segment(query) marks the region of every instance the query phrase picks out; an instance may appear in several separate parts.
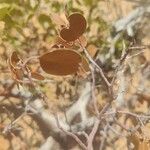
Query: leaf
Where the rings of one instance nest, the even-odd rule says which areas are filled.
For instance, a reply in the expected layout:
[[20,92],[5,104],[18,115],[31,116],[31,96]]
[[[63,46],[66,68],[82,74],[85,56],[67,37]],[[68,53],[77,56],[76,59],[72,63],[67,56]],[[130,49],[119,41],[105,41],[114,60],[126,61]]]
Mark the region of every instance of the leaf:
[[73,14],[68,17],[68,19],[70,24],[70,28],[72,31],[73,29],[75,33],[80,35],[83,34],[86,28],[87,22],[86,24],[86,20],[83,15],[82,15],[78,13],[73,13]]
[[54,41],[55,44],[57,45],[61,44],[62,45],[66,48],[72,48],[73,45],[70,44],[62,39],[61,37],[57,36]]
[[78,13],[75,13],[73,14],[68,17],[69,25],[69,29],[67,28],[63,28],[60,33],[61,38],[68,42],[74,41],[80,37],[84,32],[86,28],[86,19],[82,15]]
[[81,55],[74,50],[72,49],[62,49],[58,48],[60,49],[56,49],[43,55],[39,58],[41,67],[46,73],[54,75],[67,75],[76,73],[78,70],[79,64],[81,61]]
[[86,58],[84,57],[82,57],[82,63],[81,61],[80,66],[78,72],[77,72],[79,76],[85,76],[90,69],[89,66],[89,64]]
[[96,46],[91,44],[91,46],[90,44],[87,48],[87,50],[89,54],[92,58],[95,57],[95,56],[97,52],[97,47]]
[[12,75],[15,80],[23,80],[24,74],[22,70],[17,68],[13,69],[12,70]]
[[69,21],[68,21],[66,13],[61,13],[60,16],[63,20],[68,27],[69,25]]
[[144,139],[139,133],[134,133],[130,136],[129,137],[129,141],[132,142],[133,146],[134,144],[134,149],[132,150],[149,150],[150,148],[149,140]]
[[55,25],[66,26],[66,22],[67,18],[66,20],[61,17],[60,16],[60,15],[53,13],[54,14],[50,14],[50,17],[53,23],[57,24]]
[[23,71],[19,68],[17,68],[17,64],[20,60],[21,62],[21,60],[18,56],[16,52],[15,51],[13,52],[12,53],[8,61],[12,75],[13,79],[16,80],[22,80],[24,75]]
[[6,3],[0,3],[0,20],[1,20],[8,14],[11,7],[12,6]]
[[45,79],[44,76],[43,76],[40,74],[36,72],[31,72],[31,77],[38,80],[44,80]]
[[14,52],[11,54],[10,61],[11,65],[14,67],[16,67],[17,63],[21,60],[20,59],[17,54],[18,53]]
[[[79,37],[79,40],[82,46],[85,47],[86,47],[87,43],[87,40],[85,36],[83,35]],[[75,44],[80,47],[80,44],[78,42],[77,40]]]

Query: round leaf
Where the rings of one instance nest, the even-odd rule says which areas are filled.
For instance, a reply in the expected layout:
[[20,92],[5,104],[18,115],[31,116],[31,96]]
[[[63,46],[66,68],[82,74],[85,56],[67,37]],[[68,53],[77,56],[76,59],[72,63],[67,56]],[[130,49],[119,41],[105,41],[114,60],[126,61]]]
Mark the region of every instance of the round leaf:
[[68,17],[70,27],[69,25],[69,29],[67,28],[63,28],[60,33],[60,35],[65,41],[69,42],[74,41],[80,37],[84,32],[86,28],[86,21],[84,17],[80,14],[79,13],[75,13],[73,14]]
[[83,15],[82,15],[78,13],[73,13],[75,14],[70,15],[68,19],[70,24],[70,30],[71,30],[75,31],[73,32],[79,35],[82,35],[84,32],[86,28],[86,20]]
[[75,51],[71,49],[54,49],[56,50],[47,53],[43,55],[39,58],[40,62],[40,64],[42,68],[46,73],[54,75],[67,75],[72,74],[77,72],[79,65],[79,64],[81,61],[81,55]]

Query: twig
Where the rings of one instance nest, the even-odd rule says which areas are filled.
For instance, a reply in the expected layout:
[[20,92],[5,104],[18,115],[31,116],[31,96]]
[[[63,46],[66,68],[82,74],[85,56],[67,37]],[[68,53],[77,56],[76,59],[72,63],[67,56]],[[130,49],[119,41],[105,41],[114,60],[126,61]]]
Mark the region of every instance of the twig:
[[6,126],[2,132],[4,134],[8,133],[9,131],[10,133],[13,127],[15,123],[16,125],[16,121],[17,122],[27,113],[25,112],[23,113],[17,118],[12,122]]
[[101,141],[99,150],[103,150],[104,145],[107,137],[105,136],[107,136],[108,128],[108,122],[104,128],[103,135],[103,137]]
[[126,127],[126,126],[122,124],[117,120],[115,119],[117,118],[114,118],[114,122],[123,129],[128,132],[131,132],[131,130]]
[[87,150],[93,150],[93,142],[95,135],[97,132],[100,122],[100,120],[96,120],[94,124],[93,128],[90,134],[89,133],[88,142]]
[[32,59],[37,59],[41,56],[33,56],[28,58],[24,61],[23,66],[25,67],[29,61],[34,60]]
[[95,111],[97,115],[98,116],[99,116],[99,112],[96,98],[95,93],[95,76],[93,67],[90,66],[92,77],[92,98]]
[[130,46],[134,44],[132,43],[130,43],[128,47],[127,47],[125,51],[125,49],[123,50],[124,54],[123,53],[119,61],[119,62],[116,66],[114,73],[114,75],[111,82],[111,85],[113,85],[115,81],[117,74],[118,71],[121,66],[126,59],[126,58],[128,55],[130,51]]
[[85,54],[91,63],[98,69],[103,80],[106,84],[108,88],[111,86],[111,85],[108,80],[104,74],[102,69],[92,58],[87,51],[85,47],[84,48],[80,41],[78,38],[79,44],[83,50]]
[[124,135],[121,133],[120,133],[110,125],[108,125],[109,129],[118,136],[121,137],[126,137],[126,135]]
[[71,136],[81,147],[85,150],[87,150],[87,148],[83,142],[74,134],[68,131],[63,129],[60,125],[59,122],[58,115],[55,115],[57,116],[53,116],[56,118],[56,122],[59,129],[63,131],[66,135]]
[[145,52],[145,50],[144,50],[142,51],[141,51],[138,53],[132,55],[126,58],[129,59],[130,59],[139,55]]
[[117,113],[125,114],[138,118],[150,119],[150,116],[143,115],[139,115],[128,111],[117,111]]

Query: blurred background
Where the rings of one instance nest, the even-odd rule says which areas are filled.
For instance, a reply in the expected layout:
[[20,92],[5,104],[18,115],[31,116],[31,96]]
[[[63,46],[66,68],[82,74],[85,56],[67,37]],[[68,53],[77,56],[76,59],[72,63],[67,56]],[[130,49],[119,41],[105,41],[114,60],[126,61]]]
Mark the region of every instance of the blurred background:
[[[38,56],[48,51],[53,44],[55,38],[58,33],[57,26],[50,16],[51,13],[56,13],[61,16],[65,11],[68,15],[74,12],[79,12],[84,15],[87,21],[87,28],[84,34],[87,39],[87,47],[92,44],[97,48],[97,57],[100,61],[100,64],[110,80],[113,75],[114,67],[120,59],[122,54],[122,51],[132,43],[133,45],[133,49],[129,57],[125,63],[125,73],[120,75],[123,79],[118,77],[118,79],[115,83],[114,90],[122,89],[118,93],[125,98],[124,102],[133,112],[140,113],[149,113],[150,97],[150,0],[56,0],[0,0],[0,150],[34,150],[38,149],[45,150],[60,150],[81,149],[73,140],[68,144],[67,140],[62,140],[63,136],[52,127],[48,127],[47,123],[43,123],[36,114],[24,114],[25,107],[29,98],[31,102],[40,98],[36,90],[43,92],[46,96],[52,113],[58,112],[61,114],[62,110],[66,109],[72,106],[79,97],[88,79],[75,78],[75,75],[66,77],[52,76],[42,72],[39,68],[39,62],[35,60],[30,63],[30,67],[33,70],[40,70],[46,79],[43,81],[36,81],[37,89],[31,89],[29,86],[23,85],[18,88],[16,82],[12,79],[10,70],[7,61],[13,51],[16,51],[23,60],[25,60],[32,56]],[[129,149],[128,139],[119,137],[110,131],[107,135],[107,141],[102,149],[111,150],[125,150]],[[96,96],[100,108],[105,104],[108,98],[105,87],[98,79],[97,83]],[[148,123],[143,126],[144,133],[146,133],[147,138],[150,138],[150,124]],[[127,125],[133,124],[132,119],[126,119],[121,116],[118,120],[123,123],[128,122]],[[52,144],[51,148],[44,147],[45,141],[50,141]],[[89,105],[89,116],[93,115],[92,109]],[[100,143],[100,138],[98,135],[94,143]],[[129,140],[135,142],[136,138],[131,136]],[[79,118],[75,118],[73,122],[79,122]],[[47,113],[51,113],[48,110],[43,108]],[[6,128],[11,124],[10,129]],[[115,105],[120,105],[120,100],[119,103]],[[99,149],[97,146],[95,150]],[[19,116],[20,118],[16,120]],[[135,148],[141,150],[137,147]]]

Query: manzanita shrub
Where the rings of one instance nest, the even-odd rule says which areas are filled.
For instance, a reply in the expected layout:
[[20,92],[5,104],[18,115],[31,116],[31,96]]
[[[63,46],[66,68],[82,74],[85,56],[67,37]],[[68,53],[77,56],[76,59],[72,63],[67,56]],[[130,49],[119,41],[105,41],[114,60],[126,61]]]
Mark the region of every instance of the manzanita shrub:
[[[87,22],[85,18],[82,14],[76,12],[63,18],[56,14],[51,14],[51,18],[56,25],[58,34],[54,36],[54,41],[50,48],[45,52],[37,56],[32,56],[25,60],[22,59],[16,51],[12,52],[8,60],[9,67],[12,74],[13,79],[16,81],[17,85],[27,83],[31,85],[34,89],[35,87],[33,79],[42,81],[46,79],[44,72],[51,75],[58,76],[76,75],[85,78],[90,76],[90,95],[87,99],[91,98],[92,104],[90,107],[92,107],[92,111],[91,111],[95,118],[95,122],[91,123],[92,121],[88,124],[92,124],[92,129],[88,135],[85,131],[79,135],[83,134],[86,140],[86,142],[79,137],[75,134],[71,132],[71,126],[70,131],[63,129],[59,124],[59,120],[54,113],[56,118],[57,126],[60,129],[65,133],[73,138],[83,149],[88,150],[93,150],[93,142],[97,132],[99,128],[100,123],[103,119],[104,128],[105,128],[103,132],[109,128],[108,127],[118,134],[111,126],[114,122],[118,125],[124,130],[129,131],[129,140],[134,144],[136,149],[137,142],[139,144],[137,150],[143,150],[141,149],[148,150],[150,145],[148,145],[149,139],[142,142],[138,139],[142,138],[139,135],[134,137],[136,128],[131,131],[124,126],[117,122],[117,114],[124,114],[129,115],[140,121],[140,123],[142,122],[141,118],[145,118],[148,120],[150,117],[137,115],[133,113],[125,111],[120,111],[120,107],[122,110],[122,106],[118,106],[113,102],[117,99],[113,88],[117,73],[119,69],[119,65],[121,66],[125,60],[129,52],[129,48],[122,56],[119,61],[118,65],[113,72],[114,74],[111,79],[106,76],[101,67],[95,60],[96,59],[97,49],[94,45],[87,46],[88,42],[84,34],[87,28]],[[99,106],[96,97],[95,91],[96,83],[95,84],[96,77],[95,72],[98,72],[105,86],[106,91],[109,98],[105,106]],[[30,61],[34,60],[34,59],[38,60],[38,69],[34,70],[30,67]],[[103,139],[106,140],[106,136],[104,133]],[[103,148],[103,142],[101,142],[99,137],[99,141],[102,145]],[[86,116],[84,111],[83,116]],[[42,97],[45,97],[40,93]],[[86,109],[84,105],[84,109]]]
[[[50,49],[45,53],[35,58],[39,60],[39,64],[43,71],[47,73],[47,74],[56,75],[62,76],[75,74],[84,77],[87,75],[90,69],[89,66],[89,61],[85,54],[84,55],[83,48],[87,45],[87,41],[83,33],[85,32],[87,25],[86,18],[85,20],[84,16],[79,13],[74,13],[69,16],[65,18],[68,22],[63,21],[62,22],[63,18],[57,16],[53,16],[54,21],[59,27],[58,35],[56,35],[54,42],[54,43]],[[39,73],[31,70],[28,64],[31,59],[32,61],[32,57],[28,60],[25,62],[20,58],[16,52],[13,52],[10,57],[8,62],[9,62],[10,69],[13,77],[16,81],[21,83],[25,77],[28,78],[33,78],[39,80],[43,80],[45,79],[41,72]],[[91,46],[87,50],[91,56],[92,57],[94,57],[96,53],[96,49]]]

